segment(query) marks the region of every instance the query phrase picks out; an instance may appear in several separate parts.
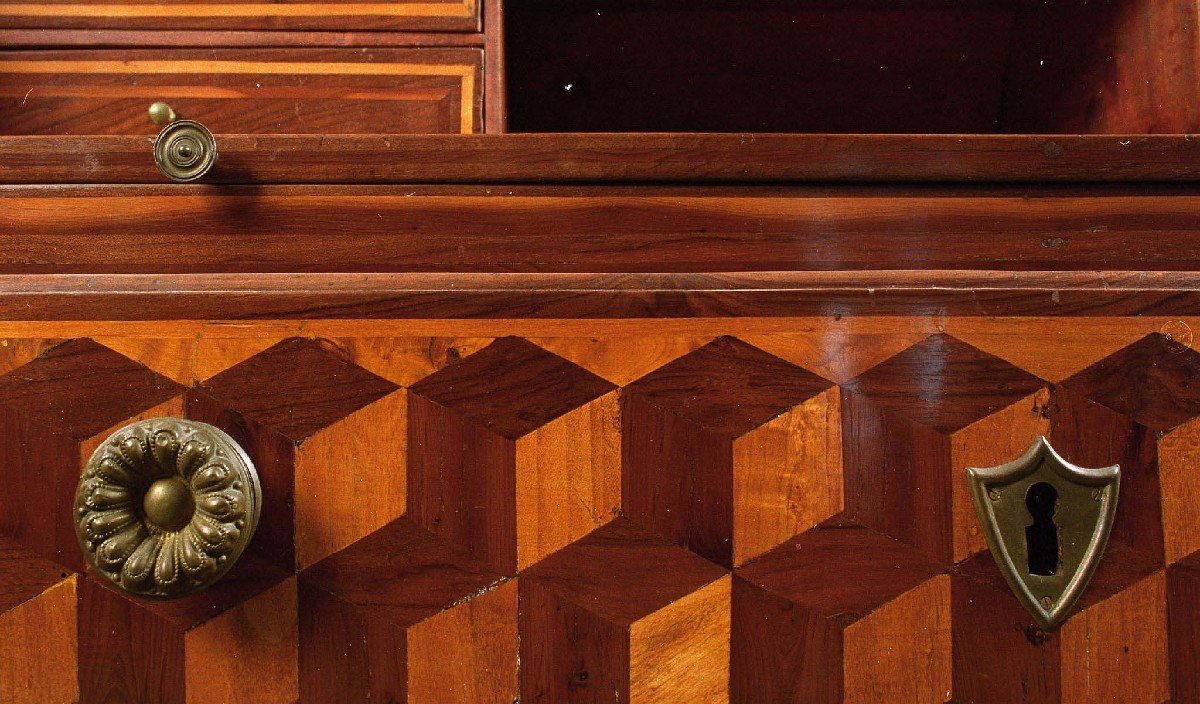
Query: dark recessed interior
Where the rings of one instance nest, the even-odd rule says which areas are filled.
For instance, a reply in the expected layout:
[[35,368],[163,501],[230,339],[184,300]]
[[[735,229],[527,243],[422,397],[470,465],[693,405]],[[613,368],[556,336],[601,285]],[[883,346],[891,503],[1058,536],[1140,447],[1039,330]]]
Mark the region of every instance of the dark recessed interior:
[[1111,2],[1004,0],[505,0],[509,130],[516,132],[727,131],[825,133],[1183,133],[1200,129],[1196,61],[1197,10],[1194,0],[1115,0]]

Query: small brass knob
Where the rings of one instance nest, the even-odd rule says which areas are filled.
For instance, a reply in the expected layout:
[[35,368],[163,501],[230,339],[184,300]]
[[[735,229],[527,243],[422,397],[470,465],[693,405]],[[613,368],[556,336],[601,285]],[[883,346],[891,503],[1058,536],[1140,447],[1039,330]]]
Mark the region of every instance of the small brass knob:
[[236,562],[252,538],[261,512],[261,489],[255,467],[241,448],[223,431],[203,423],[172,418],[159,418],[133,423],[115,432],[95,451],[83,469],[74,504],[76,534],[85,557],[96,573],[119,589],[132,595],[164,599],[178,598],[199,591],[220,579]]
[[157,125],[167,125],[177,120],[177,116],[175,112],[169,104],[160,101],[154,103],[149,106],[148,112],[151,122]]
[[154,141],[154,156],[157,167],[166,176],[175,182],[191,182],[202,178],[216,163],[218,154],[216,140],[210,131],[199,123],[191,120],[180,120],[171,106],[163,102],[154,102],[148,109],[149,118],[155,124],[166,125]]
[[159,170],[170,179],[177,182],[191,182],[199,179],[209,172],[217,160],[217,145],[215,139],[209,130],[199,123],[188,120],[179,120],[170,124],[161,131],[154,143],[154,157]]

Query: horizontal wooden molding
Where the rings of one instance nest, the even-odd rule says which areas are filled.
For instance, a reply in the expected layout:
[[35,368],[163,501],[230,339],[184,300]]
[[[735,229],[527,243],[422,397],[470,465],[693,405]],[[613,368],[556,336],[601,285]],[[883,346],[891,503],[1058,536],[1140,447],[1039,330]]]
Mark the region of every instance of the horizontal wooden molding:
[[300,319],[463,319],[668,318],[836,316],[1059,316],[1190,315],[1200,308],[1200,274],[1189,272],[1072,272],[864,271],[856,272],[786,272],[691,274],[346,274],[0,275],[0,320],[19,321],[57,320]]

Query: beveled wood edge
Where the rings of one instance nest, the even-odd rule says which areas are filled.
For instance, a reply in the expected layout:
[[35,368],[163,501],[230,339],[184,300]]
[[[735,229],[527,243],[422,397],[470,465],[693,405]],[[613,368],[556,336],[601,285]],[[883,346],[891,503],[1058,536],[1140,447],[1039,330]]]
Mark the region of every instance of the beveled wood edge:
[[[1034,183],[1194,182],[1200,180],[1200,139],[1187,135],[817,135],[759,134],[495,134],[449,135],[217,135],[222,158],[206,182],[232,184],[545,183],[770,183],[825,182],[858,183],[911,182]],[[0,184],[71,183],[164,183],[151,158],[150,136],[0,136]]]
[[323,319],[776,317],[857,315],[1058,316],[1193,315],[1200,310],[1200,272],[1006,272],[940,271],[856,271],[678,274],[488,274],[442,273],[360,274],[0,275],[0,320],[122,320],[319,318]]

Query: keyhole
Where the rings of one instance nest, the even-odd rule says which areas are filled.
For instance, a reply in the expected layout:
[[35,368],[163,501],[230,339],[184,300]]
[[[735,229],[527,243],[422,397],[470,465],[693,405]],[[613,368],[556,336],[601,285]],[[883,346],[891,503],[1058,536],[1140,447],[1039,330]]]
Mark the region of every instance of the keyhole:
[[1057,492],[1053,486],[1043,481],[1030,486],[1026,496],[1026,506],[1034,522],[1025,528],[1028,559],[1028,570],[1031,575],[1051,576],[1057,572],[1059,551],[1058,527],[1053,520],[1057,498]]

